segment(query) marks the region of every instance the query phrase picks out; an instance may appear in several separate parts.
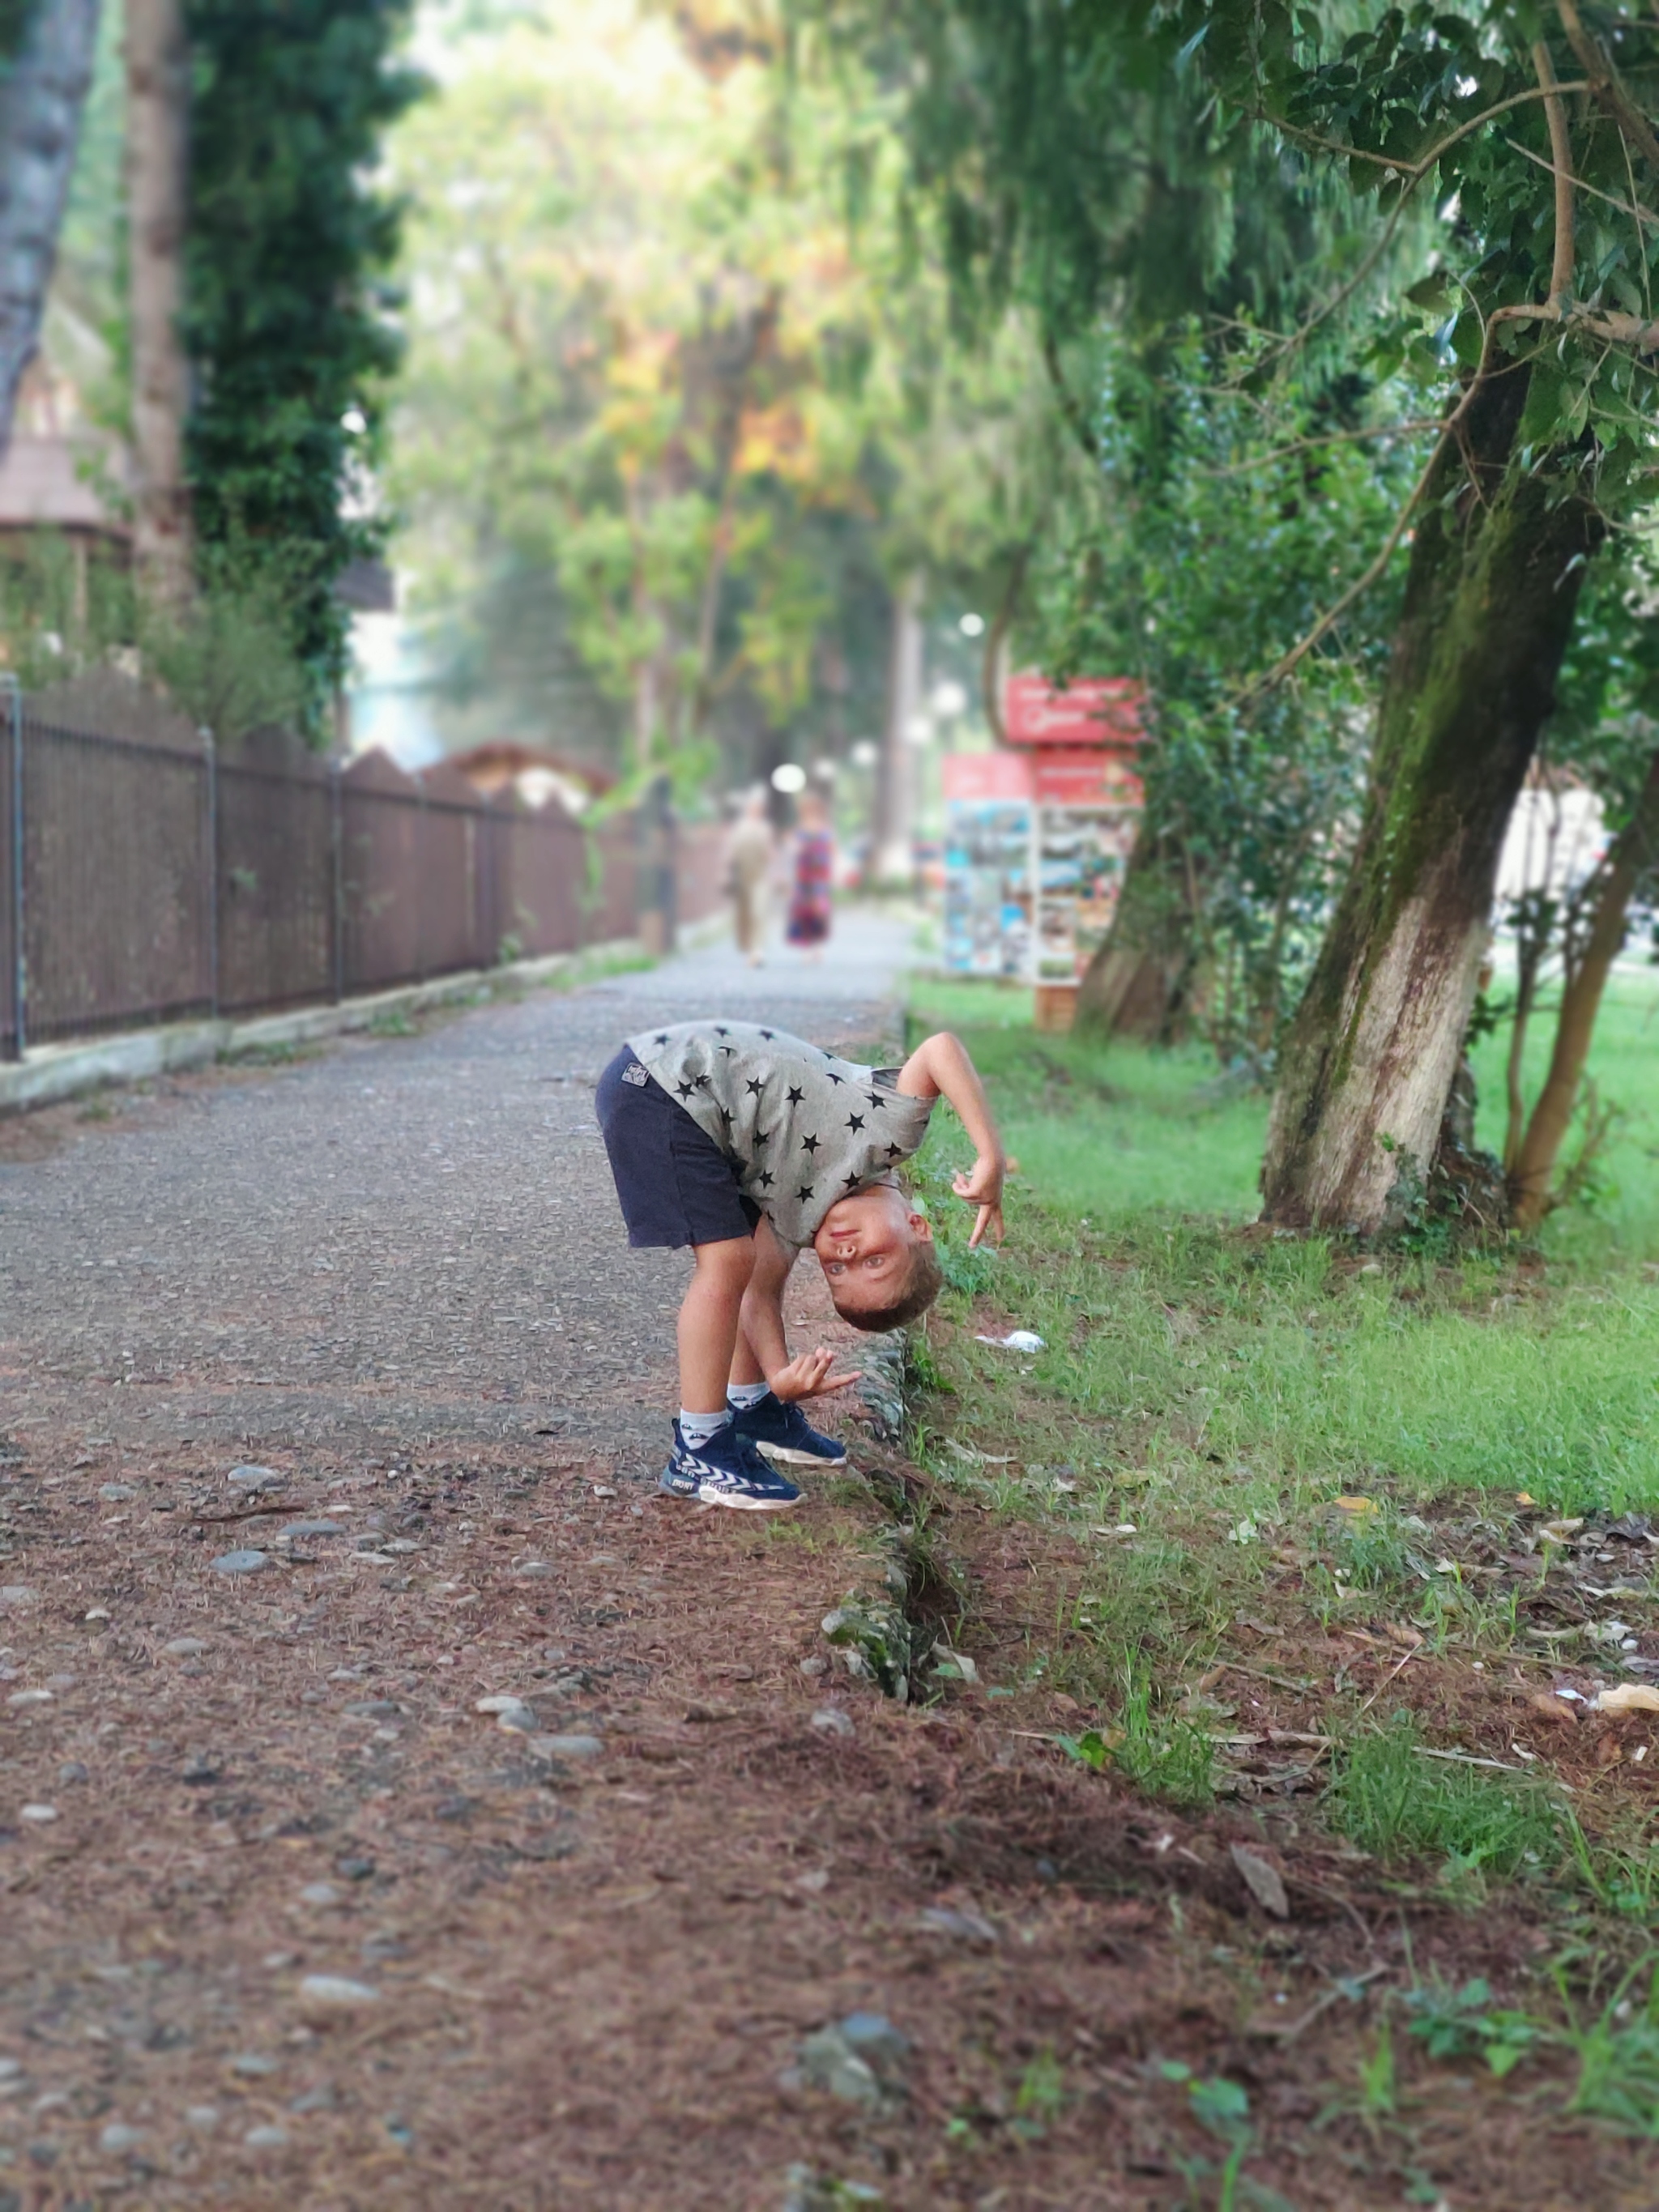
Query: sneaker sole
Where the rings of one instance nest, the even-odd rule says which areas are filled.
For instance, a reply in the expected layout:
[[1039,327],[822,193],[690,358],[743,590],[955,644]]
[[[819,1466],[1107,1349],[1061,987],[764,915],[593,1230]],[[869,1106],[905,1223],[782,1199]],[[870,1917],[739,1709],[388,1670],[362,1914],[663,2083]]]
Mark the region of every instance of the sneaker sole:
[[763,1512],[785,1510],[803,1502],[804,1494],[790,1498],[757,1497],[717,1491],[707,1493],[697,1493],[698,1503],[746,1511]]
[[832,1457],[762,1442],[750,1437],[756,1449],[774,1462],[793,1465],[823,1468],[841,1467],[847,1465],[847,1455],[844,1451]]

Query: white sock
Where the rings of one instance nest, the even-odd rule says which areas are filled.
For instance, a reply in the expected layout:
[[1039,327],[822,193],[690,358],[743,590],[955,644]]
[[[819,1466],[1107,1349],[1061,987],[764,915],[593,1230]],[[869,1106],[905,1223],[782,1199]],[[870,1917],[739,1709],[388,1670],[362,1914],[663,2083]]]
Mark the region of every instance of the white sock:
[[769,1386],[765,1381],[745,1384],[728,1383],[726,1395],[729,1407],[736,1410],[747,1410],[758,1403],[769,1394]]
[[702,1448],[731,1423],[732,1414],[728,1408],[715,1413],[692,1413],[682,1407],[678,1418],[678,1425],[685,1443],[693,1449]]

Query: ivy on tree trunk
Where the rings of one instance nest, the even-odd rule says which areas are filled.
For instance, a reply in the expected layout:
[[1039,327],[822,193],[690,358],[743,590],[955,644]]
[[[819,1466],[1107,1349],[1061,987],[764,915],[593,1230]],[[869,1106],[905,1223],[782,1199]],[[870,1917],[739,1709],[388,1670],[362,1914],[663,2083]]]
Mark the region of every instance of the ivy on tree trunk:
[[1510,367],[1479,392],[1440,464],[1413,540],[1405,599],[1382,700],[1370,792],[1356,860],[1285,1045],[1262,1175],[1266,1219],[1278,1224],[1377,1232],[1394,1226],[1428,1180],[1471,1011],[1504,831],[1553,697],[1587,560],[1600,539],[1600,524],[1572,475],[1573,454],[1552,469],[1528,470],[1516,448],[1529,374]]

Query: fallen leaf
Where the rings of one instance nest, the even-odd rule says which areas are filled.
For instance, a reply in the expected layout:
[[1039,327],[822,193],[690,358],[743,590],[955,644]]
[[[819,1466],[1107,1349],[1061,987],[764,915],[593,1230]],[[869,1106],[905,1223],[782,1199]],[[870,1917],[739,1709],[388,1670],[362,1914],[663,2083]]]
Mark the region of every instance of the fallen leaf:
[[1271,1915],[1282,1919],[1289,1918],[1289,1902],[1283,1879],[1277,1869],[1266,1858],[1245,1846],[1235,1844],[1231,1850],[1231,1860],[1257,1902]]
[[1556,1520],[1541,1524],[1540,1534],[1547,1539],[1558,1542],[1563,1542],[1583,1528],[1584,1523],[1582,1517]]
[[1540,1692],[1530,1694],[1526,1701],[1530,1709],[1540,1717],[1557,1725],[1576,1726],[1577,1723],[1571,1706],[1551,1692]]
[[1595,1762],[1597,1769],[1606,1769],[1622,1762],[1624,1753],[1616,1735],[1610,1730],[1601,1737],[1595,1747]]
[[1516,1494],[1516,1503],[1522,1507],[1534,1507],[1537,1502],[1527,1492],[1523,1491]]
[[1379,1510],[1374,1499],[1360,1495],[1343,1495],[1337,1498],[1334,1503],[1337,1509],[1348,1515],[1359,1517],[1376,1513]]
[[1659,1689],[1651,1685],[1638,1683],[1623,1683],[1604,1690],[1594,1702],[1589,1709],[1596,1711],[1616,1714],[1634,1711],[1659,1711]]

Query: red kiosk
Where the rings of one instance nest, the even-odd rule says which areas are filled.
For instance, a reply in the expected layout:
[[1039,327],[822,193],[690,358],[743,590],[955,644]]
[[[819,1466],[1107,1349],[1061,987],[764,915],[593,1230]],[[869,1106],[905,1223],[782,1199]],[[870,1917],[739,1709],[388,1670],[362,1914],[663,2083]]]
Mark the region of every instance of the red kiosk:
[[1012,677],[1004,702],[1007,749],[987,754],[948,756],[944,764],[946,820],[945,965],[957,972],[1018,977],[1036,986],[1037,1027],[1059,1031],[1072,1026],[1079,980],[1108,929],[1139,824],[1144,799],[1135,757],[1143,735],[1144,690],[1131,679],[1092,677],[1058,690],[1037,672]]

